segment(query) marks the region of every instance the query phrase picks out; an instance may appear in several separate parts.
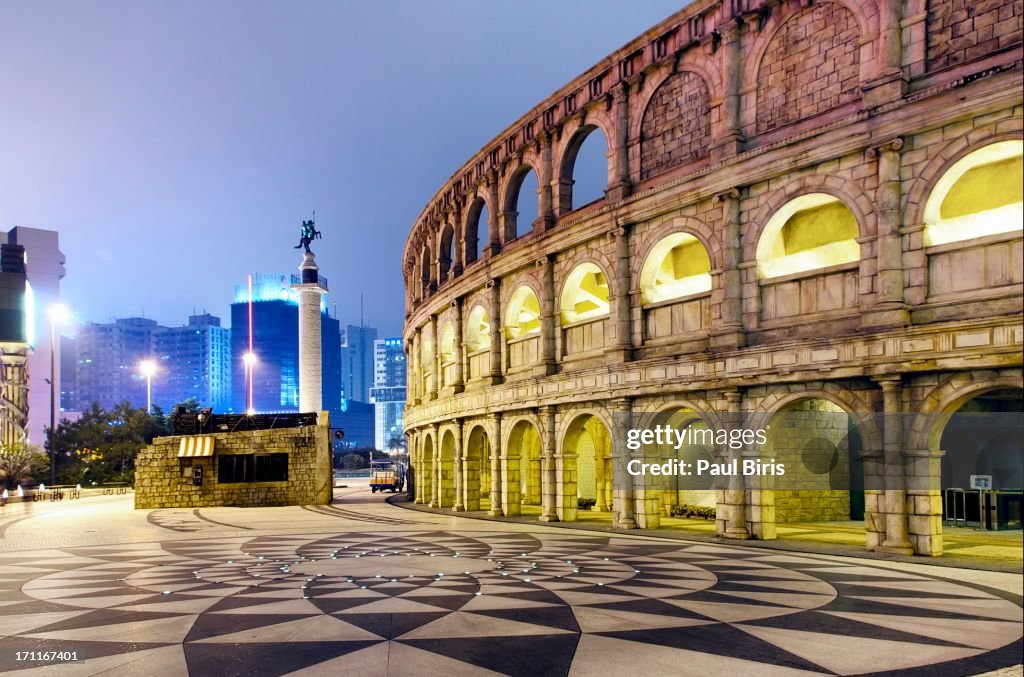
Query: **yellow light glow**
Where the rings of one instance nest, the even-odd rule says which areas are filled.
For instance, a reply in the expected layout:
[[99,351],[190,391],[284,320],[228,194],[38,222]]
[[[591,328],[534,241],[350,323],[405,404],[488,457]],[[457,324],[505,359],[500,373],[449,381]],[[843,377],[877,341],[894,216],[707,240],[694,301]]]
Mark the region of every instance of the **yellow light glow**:
[[506,317],[506,338],[513,339],[533,334],[539,333],[541,329],[539,300],[533,290],[527,286],[520,286],[514,293],[510,300]]
[[856,261],[860,259],[860,245],[856,239],[859,233],[856,220],[848,208],[833,196],[821,193],[814,193],[798,197],[787,203],[774,214],[764,228],[757,246],[757,270],[759,278],[769,278],[809,271]]
[[924,242],[927,247],[981,237],[1024,230],[1024,189],[1019,178],[1024,168],[1024,141],[1015,140],[995,143],[972,152],[955,163],[936,184],[926,203],[924,214]]
[[595,264],[587,262],[579,265],[568,276],[562,293],[560,307],[562,324],[570,324],[607,315],[610,308],[608,286],[604,272]]
[[712,283],[710,274],[711,264],[708,254],[700,241],[688,233],[674,233],[659,241],[648,255],[641,270],[640,282],[642,303],[649,304],[699,293],[710,291]]
[[455,343],[455,331],[454,326],[451,322],[447,322],[444,326],[441,333],[440,349],[440,358],[443,365],[454,361]]
[[466,333],[466,348],[467,352],[472,353],[488,349],[490,348],[490,325],[486,310],[483,306],[477,305],[471,311],[467,320]]

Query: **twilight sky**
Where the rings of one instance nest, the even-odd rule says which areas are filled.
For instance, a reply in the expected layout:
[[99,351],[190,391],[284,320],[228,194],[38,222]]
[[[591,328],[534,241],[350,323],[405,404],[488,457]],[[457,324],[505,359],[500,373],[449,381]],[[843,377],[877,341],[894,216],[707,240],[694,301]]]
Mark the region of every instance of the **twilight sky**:
[[67,262],[62,294],[81,322],[144,314],[168,325],[184,324],[193,309],[219,314],[227,325],[233,289],[251,272],[294,272],[301,258],[295,250],[300,222],[314,209],[325,239],[313,246],[343,322],[358,322],[360,289],[366,293],[366,321],[391,336],[400,333],[403,305],[400,255],[408,229],[430,196],[472,153],[540,100],[616,48],[687,3],[678,1],[564,0],[384,0],[369,2],[183,0],[178,2],[5,0],[0,6],[0,230],[18,225],[58,230]]

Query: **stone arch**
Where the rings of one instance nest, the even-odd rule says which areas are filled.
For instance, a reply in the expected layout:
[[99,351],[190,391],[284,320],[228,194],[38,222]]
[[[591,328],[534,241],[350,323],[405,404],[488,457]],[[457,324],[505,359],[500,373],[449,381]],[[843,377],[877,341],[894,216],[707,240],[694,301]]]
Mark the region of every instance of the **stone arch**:
[[503,305],[506,310],[503,314],[505,337],[510,340],[533,334],[538,334],[541,329],[541,316],[540,297],[533,284],[524,283],[515,287]]
[[756,272],[759,279],[813,271],[841,264],[861,261],[860,227],[853,212],[842,201],[827,193],[805,193],[787,202],[774,213],[761,229],[756,246]]
[[967,402],[991,391],[1006,389],[1024,389],[1024,380],[1020,376],[1004,375],[993,376],[990,372],[963,372],[952,376],[936,387],[924,398],[906,436],[907,447],[912,450],[921,450],[938,451],[942,433],[951,416]]
[[[745,82],[756,87],[756,133],[763,133],[859,100],[862,64],[871,59],[870,47],[861,46],[861,36],[878,34],[866,20],[869,15],[864,9],[839,0],[828,0],[786,12],[786,4],[780,6],[763,33],[765,37],[753,47],[753,57],[749,63],[756,64],[756,70],[748,65]],[[829,55],[829,50],[841,48],[842,53]],[[806,69],[807,76],[801,77],[800,68]],[[816,86],[824,79],[827,84],[823,87]]]
[[475,511],[481,509],[481,501],[484,496],[489,496],[490,490],[490,446],[488,432],[482,424],[478,423],[467,427],[465,435],[464,486],[464,504],[467,511]]
[[[504,228],[504,242],[525,236],[532,230],[534,218],[527,223],[522,220],[519,207],[521,199],[529,199],[529,196],[520,196],[521,190],[531,173],[539,189],[540,171],[530,160],[525,160],[509,173],[504,187],[502,201],[502,211],[505,219]],[[533,196],[536,216],[540,216],[540,196],[539,191]]]
[[963,157],[986,146],[1003,141],[1019,140],[1024,138],[1024,118],[1016,117],[984,125],[944,143],[937,153],[908,183],[905,193],[904,225],[911,226],[924,224],[924,212],[927,200],[934,186],[949,169]]
[[467,353],[476,352],[490,348],[490,334],[492,330],[488,312],[484,304],[480,303],[474,305],[467,315],[466,326],[464,332],[464,346]]
[[438,494],[438,508],[452,508],[455,503],[455,476],[459,463],[458,458],[459,452],[456,448],[454,433],[449,429],[445,429],[441,436],[439,459],[439,465],[437,469]]
[[677,232],[689,234],[698,240],[702,245],[710,258],[712,270],[719,269],[723,266],[721,244],[719,238],[711,227],[703,221],[691,217],[679,216],[649,225],[636,240],[639,243],[635,250],[635,255],[631,256],[631,284],[634,289],[638,287],[640,273],[644,262],[649,256],[653,248],[666,237]]
[[711,92],[708,82],[702,75],[692,68],[682,68],[665,79],[658,85],[647,102],[639,127],[640,153],[639,169],[641,181],[674,168],[697,160],[709,155],[711,143]]
[[576,171],[576,159],[582,147],[595,131],[599,131],[605,142],[606,171],[607,170],[605,185],[610,185],[613,169],[609,151],[613,146],[615,136],[609,133],[610,126],[597,119],[588,119],[586,123],[580,124],[577,128],[567,135],[567,140],[562,149],[554,172],[558,182],[558,191],[557,202],[560,215],[570,212],[582,206],[574,196],[573,186],[575,181]]
[[818,385],[810,385],[805,389],[785,387],[777,389],[758,402],[757,410],[750,412],[748,426],[754,429],[763,429],[770,421],[771,417],[788,405],[805,399],[822,399],[842,408],[858,427],[866,449],[882,450],[883,437],[875,415],[871,413],[875,408],[874,403],[861,397],[853,391],[831,382]]
[[560,463],[556,471],[556,510],[561,521],[573,521],[577,519],[580,498],[593,499],[593,509],[603,512],[611,510],[613,502],[612,489],[613,472],[611,459],[612,449],[611,432],[613,428],[606,414],[597,409],[588,407],[574,407],[563,415],[560,436]]
[[454,258],[454,239],[455,231],[454,226],[450,223],[445,223],[442,229],[439,242],[439,250],[438,254],[439,268],[439,283],[443,283],[448,278]]
[[[559,293],[559,308],[563,325],[582,320],[607,316],[610,311],[610,280],[604,268],[592,260],[585,260],[575,264],[563,280]],[[576,292],[581,292],[585,298],[580,298]]]
[[753,215],[742,237],[744,262],[753,262],[756,258],[756,247],[771,216],[787,203],[806,193],[821,193],[830,195],[843,203],[853,214],[857,222],[861,239],[870,238],[876,235],[876,220],[872,199],[853,182],[844,178],[830,175],[810,175],[791,182],[767,196],[764,203]]
[[541,499],[541,467],[542,445],[539,426],[533,416],[521,416],[510,422],[503,447],[504,451],[502,479],[502,507],[506,515],[521,514],[521,505],[539,506]]
[[421,285],[421,296],[426,297],[429,292],[429,287],[431,279],[431,273],[430,266],[431,256],[428,246],[424,245],[421,251],[420,271]]
[[472,197],[466,209],[463,230],[464,262],[468,265],[483,258],[483,253],[490,241],[489,218],[494,218],[494,210],[490,204],[485,192]]
[[[717,68],[709,68],[706,58],[700,50],[687,50],[682,54],[679,62],[674,68],[668,64],[654,70],[646,77],[643,89],[638,92],[633,92],[630,99],[629,124],[629,139],[631,144],[639,140],[643,118],[653,97],[663,83],[679,72],[688,71],[700,76],[708,87],[713,104],[711,108],[712,118],[723,88],[721,75]],[[636,175],[639,166],[638,155],[633,155],[631,167]],[[712,136],[716,132],[712,120]]]
[[419,460],[421,464],[416,477],[417,502],[426,503],[431,503],[433,499],[434,478],[434,466],[435,442],[430,431],[423,431],[420,446],[420,456]]
[[712,288],[712,263],[709,252],[701,240],[684,231],[677,231],[663,237],[648,248],[647,253],[641,261],[640,273],[636,286],[640,291],[642,304],[649,304],[704,292],[710,292]]

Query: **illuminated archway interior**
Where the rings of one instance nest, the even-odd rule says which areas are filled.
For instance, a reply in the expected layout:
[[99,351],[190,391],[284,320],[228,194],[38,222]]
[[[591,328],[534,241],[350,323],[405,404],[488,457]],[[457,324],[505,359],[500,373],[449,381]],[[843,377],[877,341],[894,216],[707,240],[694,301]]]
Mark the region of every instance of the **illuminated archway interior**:
[[855,217],[845,204],[831,195],[819,192],[801,196],[787,203],[771,217],[758,242],[756,258],[758,278],[771,278],[819,269],[860,260],[860,246],[857,240],[859,232]]
[[660,240],[651,251],[644,263],[640,278],[642,302],[648,304],[709,291],[712,284],[710,272],[711,262],[706,250],[700,241],[688,233],[674,233]]
[[447,322],[441,331],[439,349],[439,355],[442,366],[448,364],[454,361],[455,357],[455,331],[454,326],[451,322]]
[[1021,231],[1024,227],[1024,140],[1014,140],[995,143],[972,152],[955,163],[936,184],[925,206],[925,244],[930,246],[1008,232]]
[[569,275],[562,292],[560,307],[562,324],[570,324],[603,316],[609,313],[609,296],[606,276],[597,265],[588,262],[578,265]]
[[510,300],[506,314],[506,322],[505,331],[508,339],[514,339],[541,332],[539,300],[533,290],[527,286],[520,286],[513,294]]
[[466,348],[469,353],[473,353],[484,350],[489,349],[490,345],[490,330],[489,319],[486,311],[483,306],[477,305],[472,310],[469,315],[467,323],[465,340]]

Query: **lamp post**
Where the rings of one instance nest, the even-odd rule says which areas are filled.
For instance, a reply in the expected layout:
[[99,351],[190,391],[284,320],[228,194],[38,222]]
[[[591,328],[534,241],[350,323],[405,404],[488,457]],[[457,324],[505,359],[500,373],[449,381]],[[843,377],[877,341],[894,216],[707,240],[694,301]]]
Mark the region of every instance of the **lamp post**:
[[243,360],[245,368],[246,392],[246,413],[250,415],[254,414],[253,401],[253,369],[257,360],[255,354],[250,350],[243,355]]
[[71,316],[70,310],[65,305],[57,303],[49,307],[48,312],[50,323],[50,377],[49,381],[50,389],[50,425],[49,429],[50,455],[50,484],[55,485],[57,451],[55,447],[55,438],[57,399],[55,379],[56,369],[56,328],[58,324],[65,324],[70,320]]
[[151,390],[152,378],[157,370],[157,365],[152,359],[147,359],[139,363],[139,373],[146,378],[147,398],[147,406],[146,410],[147,414],[151,414]]

